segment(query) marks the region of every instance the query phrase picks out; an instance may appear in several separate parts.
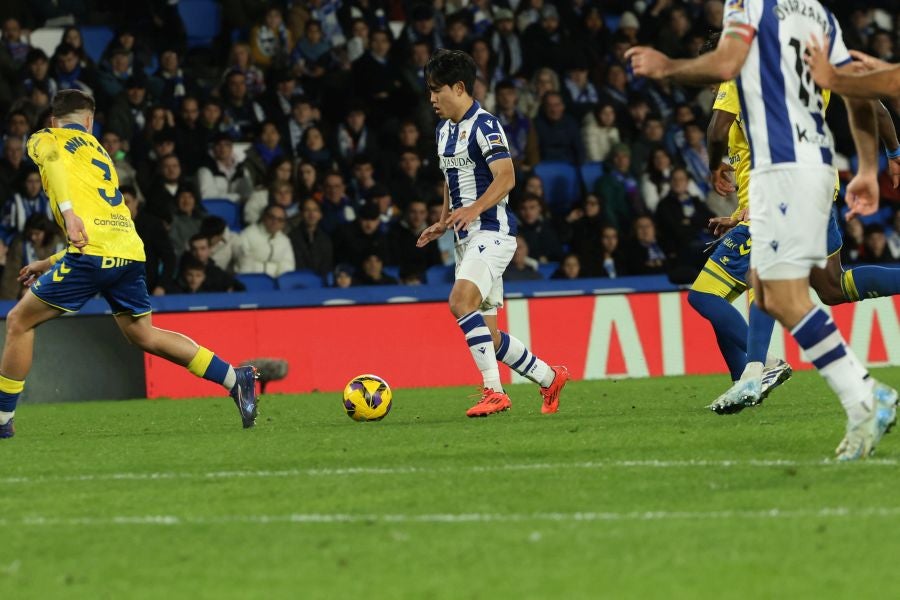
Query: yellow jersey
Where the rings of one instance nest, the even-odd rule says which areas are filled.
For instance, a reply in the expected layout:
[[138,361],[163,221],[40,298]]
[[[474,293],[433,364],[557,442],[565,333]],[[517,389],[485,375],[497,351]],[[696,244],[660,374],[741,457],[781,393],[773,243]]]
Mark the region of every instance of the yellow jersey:
[[68,251],[90,255],[145,261],[144,245],[137,233],[128,208],[118,187],[118,177],[109,155],[95,137],[79,125],[71,124],[60,128],[46,128],[30,136],[27,143],[28,156],[39,166],[44,188],[50,200],[53,215],[65,234],[65,225],[59,207],[60,202],[70,201],[75,214],[83,220],[88,239],[87,245],[79,250],[70,244]]
[[[720,84],[713,109],[736,115],[734,123],[730,126],[728,142],[728,161],[734,169],[735,184],[737,188],[738,206],[732,217],[737,218],[749,205],[749,184],[751,164],[751,151],[746,135],[736,83],[733,80]],[[826,111],[830,100],[830,90],[822,90],[823,103]],[[836,200],[839,190],[839,181],[836,177],[834,200]]]

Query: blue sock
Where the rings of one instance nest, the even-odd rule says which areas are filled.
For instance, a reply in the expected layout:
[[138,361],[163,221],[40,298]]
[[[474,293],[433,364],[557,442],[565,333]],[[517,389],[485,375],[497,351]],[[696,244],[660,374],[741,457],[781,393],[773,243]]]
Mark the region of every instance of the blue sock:
[[848,302],[856,302],[867,299],[900,294],[900,268],[889,268],[873,266],[861,266],[846,271],[842,274],[841,285],[844,296]]
[[691,290],[688,294],[689,303],[698,313],[710,322],[713,327],[721,353],[727,364],[733,381],[739,380],[746,364],[747,356],[747,350],[748,326],[742,315],[724,298],[711,294]]
[[0,412],[5,413],[13,413],[16,408],[18,399],[24,388],[24,381],[11,379],[0,375]]
[[775,323],[775,319],[759,308],[756,302],[752,302],[750,307],[748,337],[747,342],[747,363],[757,362],[765,364],[767,360],[768,350],[770,345]]

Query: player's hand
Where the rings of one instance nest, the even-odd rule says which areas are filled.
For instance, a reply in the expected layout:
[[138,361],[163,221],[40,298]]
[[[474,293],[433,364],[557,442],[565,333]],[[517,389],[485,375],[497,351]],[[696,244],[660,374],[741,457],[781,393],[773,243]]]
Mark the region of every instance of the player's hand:
[[893,65],[882,60],[859,51],[855,50],[850,50],[849,53],[857,62],[857,64],[861,64],[866,71],[879,70],[890,67]]
[[892,187],[896,189],[900,188],[900,157],[897,158],[889,159],[888,164],[888,169],[889,173],[892,183]]
[[31,263],[22,268],[19,273],[18,280],[24,287],[28,287],[34,283],[34,281],[51,268],[49,259],[43,259]]
[[425,246],[432,241],[438,239],[446,232],[447,228],[443,222],[437,222],[425,229],[420,235],[415,245],[420,248]]
[[846,220],[850,220],[857,216],[866,216],[875,213],[878,207],[880,196],[876,173],[866,174],[860,173],[855,176],[848,185],[846,191],[846,202],[850,210],[846,216]]
[[461,230],[467,230],[468,226],[480,215],[480,211],[474,204],[454,210],[444,222],[447,228],[451,228],[457,232]]
[[730,164],[722,162],[715,170],[711,171],[710,177],[710,181],[718,194],[724,196],[736,191],[736,187],[731,176],[735,169]]
[[76,215],[73,211],[69,210],[63,213],[67,236],[71,244],[80,249],[87,245],[89,240],[82,219]]
[[737,219],[730,216],[726,217],[715,217],[709,220],[709,227],[713,232],[713,233],[716,238],[720,237],[730,230],[737,226],[740,221]]
[[829,45],[827,41],[820,41],[818,37],[813,34],[807,42],[807,47],[804,56],[804,61],[809,65],[811,73],[816,83],[823,89],[830,89],[833,87],[835,71],[829,60]]
[[626,51],[625,56],[630,62],[635,75],[647,77],[655,79],[662,79],[668,76],[671,65],[671,60],[664,54],[647,46],[635,46]]

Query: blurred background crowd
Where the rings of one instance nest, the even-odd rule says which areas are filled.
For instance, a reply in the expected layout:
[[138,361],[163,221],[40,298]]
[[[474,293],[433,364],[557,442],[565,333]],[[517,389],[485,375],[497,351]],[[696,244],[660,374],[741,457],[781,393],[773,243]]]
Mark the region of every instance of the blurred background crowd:
[[[500,118],[518,173],[511,204],[519,220],[518,250],[504,278],[515,280],[667,274],[676,283],[690,282],[702,266],[710,216],[731,214],[736,203],[711,191],[705,136],[715,91],[636,79],[622,56],[634,44],[650,44],[674,57],[694,57],[710,33],[721,30],[722,0],[435,0],[322,0],[267,2],[255,0],[152,0],[122,3],[112,0],[5,0],[0,7],[0,266],[0,298],[11,299],[22,293],[15,276],[23,265],[63,247],[38,172],[23,150],[29,133],[49,125],[48,104],[58,90],[76,88],[92,93],[97,103],[95,134],[114,160],[123,192],[147,251],[148,288],[155,295],[252,289],[446,282],[452,273],[452,234],[423,249],[414,248],[419,232],[441,215],[443,180],[436,163],[435,124],[422,69],[435,48],[469,51],[478,67],[475,99]],[[844,262],[880,263],[900,260],[900,199],[882,163],[882,208],[875,216],[845,224]],[[826,3],[839,17],[848,46],[894,62],[900,23],[898,1]],[[850,172],[855,160],[844,105],[835,99],[828,111],[842,172]]]

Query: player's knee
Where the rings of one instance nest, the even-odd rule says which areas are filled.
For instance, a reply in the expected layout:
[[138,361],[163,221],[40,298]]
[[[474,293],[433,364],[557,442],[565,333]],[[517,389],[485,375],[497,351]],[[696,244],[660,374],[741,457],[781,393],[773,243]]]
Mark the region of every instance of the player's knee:
[[688,292],[688,296],[687,296],[690,306],[699,312],[699,307],[702,302],[702,293],[692,289]]
[[24,322],[18,305],[8,313],[6,320],[6,332],[8,336],[22,335],[30,329]]
[[459,318],[470,313],[478,308],[478,304],[466,295],[455,290],[451,294],[449,300],[449,307],[452,314],[457,318]]
[[140,327],[133,327],[128,329],[124,332],[126,338],[130,343],[147,352],[153,353],[154,338],[152,329]]

